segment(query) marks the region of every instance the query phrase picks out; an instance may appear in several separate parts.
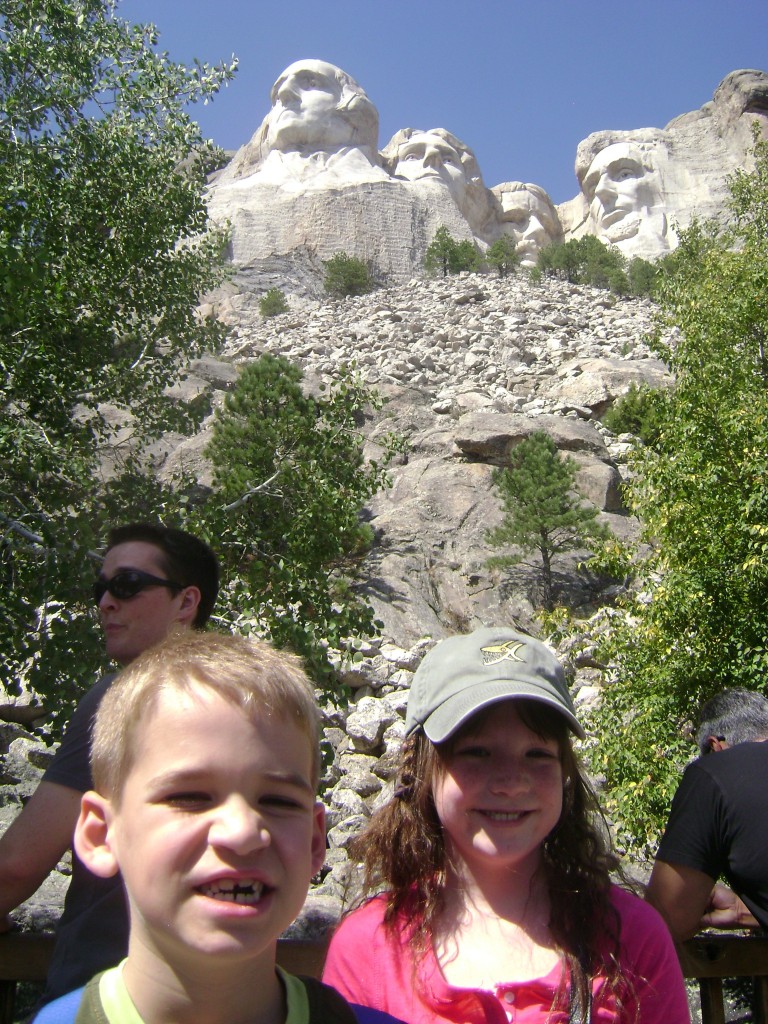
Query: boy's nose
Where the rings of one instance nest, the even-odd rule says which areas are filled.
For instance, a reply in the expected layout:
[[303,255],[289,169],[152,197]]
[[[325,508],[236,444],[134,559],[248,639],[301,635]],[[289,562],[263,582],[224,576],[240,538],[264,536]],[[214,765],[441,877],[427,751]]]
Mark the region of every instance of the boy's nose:
[[209,831],[210,844],[223,846],[237,853],[246,853],[269,845],[270,839],[269,832],[260,813],[241,798],[228,801],[221,808]]

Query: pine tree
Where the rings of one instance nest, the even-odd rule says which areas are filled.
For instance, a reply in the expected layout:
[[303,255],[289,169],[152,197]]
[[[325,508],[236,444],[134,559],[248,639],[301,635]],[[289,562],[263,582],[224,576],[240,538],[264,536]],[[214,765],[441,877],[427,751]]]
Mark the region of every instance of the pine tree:
[[500,493],[505,511],[503,524],[487,532],[487,538],[493,546],[520,548],[523,554],[512,553],[493,557],[489,561],[490,565],[503,567],[519,563],[527,553],[538,553],[541,561],[543,607],[550,611],[554,608],[553,560],[569,551],[588,547],[591,540],[604,537],[606,531],[596,520],[598,509],[583,502],[575,488],[576,462],[570,457],[561,458],[553,441],[545,431],[536,431],[517,445],[512,454],[511,465],[494,471],[493,480]]

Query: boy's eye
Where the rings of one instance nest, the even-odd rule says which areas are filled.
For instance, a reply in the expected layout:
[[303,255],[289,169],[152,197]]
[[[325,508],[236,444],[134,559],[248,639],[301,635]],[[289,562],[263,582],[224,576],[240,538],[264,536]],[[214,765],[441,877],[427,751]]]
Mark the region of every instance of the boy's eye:
[[211,802],[211,797],[209,793],[198,791],[172,793],[164,797],[161,801],[172,806],[188,810],[197,809],[201,809],[208,806]]
[[262,797],[260,803],[270,808],[283,809],[303,809],[304,805],[298,798],[286,795],[276,794],[270,794]]

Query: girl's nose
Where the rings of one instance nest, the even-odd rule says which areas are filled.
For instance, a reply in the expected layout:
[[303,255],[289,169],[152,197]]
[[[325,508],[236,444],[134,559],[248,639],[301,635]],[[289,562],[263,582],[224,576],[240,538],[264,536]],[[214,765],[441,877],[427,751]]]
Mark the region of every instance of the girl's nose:
[[530,772],[525,764],[515,758],[504,758],[497,761],[492,768],[489,780],[489,787],[493,792],[509,794],[526,790],[530,788]]

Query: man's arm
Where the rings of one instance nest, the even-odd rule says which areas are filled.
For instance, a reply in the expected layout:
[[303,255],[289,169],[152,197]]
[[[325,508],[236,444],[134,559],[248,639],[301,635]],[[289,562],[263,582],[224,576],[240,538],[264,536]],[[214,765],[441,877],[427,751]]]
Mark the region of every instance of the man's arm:
[[42,781],[24,808],[0,839],[0,931],[7,931],[11,924],[8,913],[32,895],[55,867],[70,845],[79,813],[81,795],[78,791],[56,783]]
[[700,928],[702,919],[710,904],[710,899],[716,880],[703,872],[691,867],[656,860],[647,888],[646,898],[659,912],[665,920],[675,942],[681,942],[693,936]]

